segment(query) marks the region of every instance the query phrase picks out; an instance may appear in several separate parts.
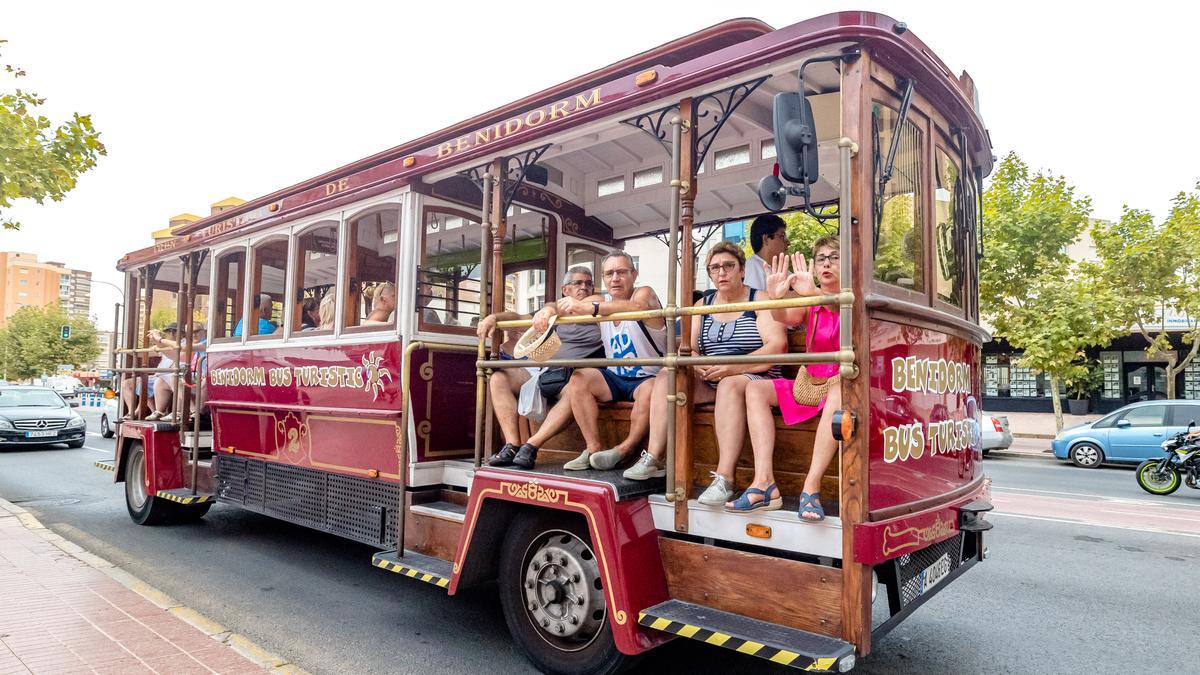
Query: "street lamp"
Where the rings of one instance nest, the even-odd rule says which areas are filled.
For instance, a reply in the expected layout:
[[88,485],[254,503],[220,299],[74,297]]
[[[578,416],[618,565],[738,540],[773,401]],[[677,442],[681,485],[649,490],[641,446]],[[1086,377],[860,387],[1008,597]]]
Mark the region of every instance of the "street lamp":
[[120,325],[121,311],[125,303],[124,290],[113,283],[93,278],[91,283],[100,283],[114,288],[120,295],[122,302],[114,304],[114,325],[112,333],[112,338],[110,342],[110,371],[116,368],[116,351],[120,342]]

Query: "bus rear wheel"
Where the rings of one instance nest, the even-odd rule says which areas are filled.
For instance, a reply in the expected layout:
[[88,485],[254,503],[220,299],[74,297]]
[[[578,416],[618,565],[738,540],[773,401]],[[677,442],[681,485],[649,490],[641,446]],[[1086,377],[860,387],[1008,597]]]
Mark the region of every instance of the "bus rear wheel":
[[507,625],[518,645],[539,670],[548,673],[606,674],[620,672],[628,658],[616,649],[608,617],[603,578],[586,529],[576,520],[556,513],[526,512],[515,518],[503,544],[499,569],[499,591]]
[[202,518],[209,510],[211,503],[192,505],[185,505],[171,502],[148,493],[146,475],[145,447],[139,442],[133,442],[129,447],[125,461],[125,491],[127,510],[132,520],[139,525],[153,525],[171,523],[193,522]]

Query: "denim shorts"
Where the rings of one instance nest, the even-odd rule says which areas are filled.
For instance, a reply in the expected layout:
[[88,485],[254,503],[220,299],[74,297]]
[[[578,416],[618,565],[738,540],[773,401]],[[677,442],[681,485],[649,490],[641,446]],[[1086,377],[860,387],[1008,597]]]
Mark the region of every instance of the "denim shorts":
[[632,378],[626,377],[619,375],[607,368],[602,368],[601,372],[609,388],[613,402],[632,401],[634,392],[641,384],[653,379],[652,377]]

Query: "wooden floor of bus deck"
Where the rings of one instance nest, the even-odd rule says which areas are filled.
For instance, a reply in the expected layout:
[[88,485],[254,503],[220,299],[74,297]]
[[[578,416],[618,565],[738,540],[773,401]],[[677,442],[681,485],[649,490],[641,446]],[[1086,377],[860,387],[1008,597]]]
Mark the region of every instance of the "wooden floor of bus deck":
[[662,494],[665,489],[665,478],[658,478],[641,481],[630,480],[623,476],[624,467],[607,471],[601,471],[592,469],[573,471],[564,469],[565,461],[558,457],[547,457],[536,461],[534,469],[526,470],[515,467],[484,467],[488,469],[515,473],[525,475],[546,475],[611,485],[618,501],[626,500],[657,493]]

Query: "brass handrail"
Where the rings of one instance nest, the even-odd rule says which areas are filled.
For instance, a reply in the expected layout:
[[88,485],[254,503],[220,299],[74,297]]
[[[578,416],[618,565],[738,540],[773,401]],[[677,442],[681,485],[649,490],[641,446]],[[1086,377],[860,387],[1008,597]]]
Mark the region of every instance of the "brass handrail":
[[671,356],[640,358],[553,359],[535,362],[529,360],[505,359],[477,361],[477,368],[503,369],[534,366],[544,368],[571,367],[648,366],[670,367],[722,365],[795,364],[833,364],[854,363],[854,351],[839,350],[834,352],[815,352],[706,356]]
[[[653,309],[594,316],[579,315],[557,316],[555,324],[588,324],[604,322],[635,321],[657,318],[672,318],[733,312],[756,311],[825,305],[834,305],[847,306],[853,303],[854,296],[852,291],[845,289],[837,293],[785,298],[773,300],[757,300],[733,303]],[[497,322],[496,326],[501,329],[530,327],[533,323],[533,319],[516,319]]]

